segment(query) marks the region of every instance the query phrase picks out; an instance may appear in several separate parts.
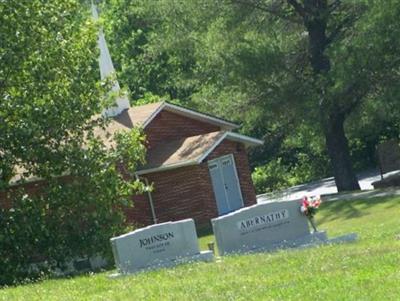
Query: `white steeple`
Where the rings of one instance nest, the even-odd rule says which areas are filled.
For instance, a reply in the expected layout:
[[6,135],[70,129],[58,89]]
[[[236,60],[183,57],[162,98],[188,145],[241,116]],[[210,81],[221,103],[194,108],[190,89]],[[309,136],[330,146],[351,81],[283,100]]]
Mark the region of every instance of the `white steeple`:
[[[106,42],[103,30],[100,28],[99,34],[99,38],[98,42],[100,50],[99,62],[101,78],[102,80],[112,75],[116,76],[115,75],[115,71],[108,48]],[[115,102],[115,106],[103,110],[102,114],[107,117],[111,117],[115,116],[119,114],[124,110],[129,108],[130,104],[126,94],[125,93],[121,94],[121,90],[117,79],[115,79],[111,91],[117,95]],[[92,14],[94,19],[98,21],[98,14],[96,6],[92,3]]]

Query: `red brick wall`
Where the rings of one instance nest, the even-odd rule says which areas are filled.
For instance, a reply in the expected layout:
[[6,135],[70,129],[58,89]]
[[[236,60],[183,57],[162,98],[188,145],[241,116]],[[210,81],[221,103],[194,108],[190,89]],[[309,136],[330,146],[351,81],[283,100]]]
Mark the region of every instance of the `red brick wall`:
[[[138,226],[153,224],[151,210],[147,196],[148,195],[137,195],[131,197],[134,201],[134,208],[122,208],[127,218],[128,222]],[[46,191],[47,182],[41,180],[14,186],[11,187],[5,191],[0,192],[0,206],[7,209],[12,207],[11,198],[9,197],[16,193],[16,191],[20,189],[24,189],[26,194],[33,195],[41,193]],[[65,181],[69,181],[68,177],[63,177],[62,180]]]
[[194,165],[163,172],[155,173],[146,175],[150,183],[154,183],[154,190],[152,194],[156,216],[159,222],[175,221],[187,218],[193,218],[198,225],[208,223],[210,218],[216,216],[216,205],[211,205],[207,203],[208,199],[204,197],[209,189],[208,182],[201,169],[198,165]]
[[[256,196],[251,178],[246,151],[242,144],[225,140],[209,155],[205,162],[198,165],[180,168],[173,170],[145,175],[148,179],[150,183],[154,182],[155,189],[152,193],[156,215],[158,222],[174,221],[187,218],[193,218],[198,226],[209,224],[210,219],[218,216],[217,208],[207,164],[207,160],[209,160],[232,153],[234,156],[245,206],[256,204]],[[151,210],[147,194],[139,196],[133,196],[134,202],[134,208],[128,208],[124,210],[128,220],[135,225],[146,225],[153,224]],[[45,186],[45,182],[35,182],[23,185],[28,192],[33,194]],[[4,206],[9,206],[5,193],[0,193],[0,203]],[[13,187],[7,192],[12,193]]]
[[194,136],[198,135],[217,131],[221,130],[220,127],[207,123],[199,121],[163,110],[157,115],[145,129],[146,134],[149,147],[153,147],[163,141],[179,139],[180,138]]
[[[217,217],[218,213],[210,175],[209,174],[207,161],[224,155],[233,154],[234,156],[245,206],[256,204],[256,195],[251,178],[246,151],[243,144],[229,141],[224,141],[214,150],[204,162],[199,165],[190,166],[162,172],[145,175],[150,183],[154,183],[154,190],[152,194],[156,216],[159,222],[174,221],[187,218],[193,218],[198,226],[202,226],[208,224],[211,218]],[[140,216],[140,211],[135,214]]]
[[128,222],[134,225],[139,227],[147,225],[153,224],[151,209],[147,195],[143,195],[137,195],[132,197],[134,203],[134,207],[132,208],[125,208],[124,211],[125,214]]
[[30,182],[23,184],[12,186],[5,191],[0,192],[0,206],[4,208],[11,208],[12,206],[11,199],[14,194],[20,189],[24,189],[24,193],[28,194],[29,195],[34,195],[38,193],[39,193],[46,188],[46,182],[42,181],[33,181],[35,182]]

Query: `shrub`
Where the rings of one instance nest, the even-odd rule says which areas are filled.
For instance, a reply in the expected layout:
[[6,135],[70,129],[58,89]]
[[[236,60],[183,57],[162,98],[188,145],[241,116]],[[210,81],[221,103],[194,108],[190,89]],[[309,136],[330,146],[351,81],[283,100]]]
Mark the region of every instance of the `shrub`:
[[256,167],[252,175],[253,182],[257,193],[263,193],[282,189],[291,185],[292,185],[292,180],[288,168],[281,163],[281,158],[271,161],[264,166]]
[[310,155],[303,153],[299,153],[295,156],[296,160],[294,165],[286,165],[280,157],[262,166],[256,167],[252,175],[253,182],[255,186],[256,192],[258,194],[280,190],[296,185],[322,178],[328,175],[330,170],[329,162],[326,156],[316,154],[315,153],[311,160]]
[[[130,174],[144,158],[144,147],[142,143],[144,139],[139,132],[134,130],[128,133],[120,134],[116,137],[117,147],[106,151],[101,147],[101,142],[94,142],[83,151],[80,158],[75,158],[75,163],[80,161],[75,170],[71,170],[70,175],[53,179],[47,179],[33,195],[29,195],[23,188],[16,190],[9,190],[11,202],[10,206],[0,208],[0,256],[2,260],[0,267],[0,285],[13,284],[25,279],[33,279],[53,271],[57,268],[62,270],[67,262],[77,258],[91,257],[97,255],[107,258],[111,258],[111,251],[109,240],[112,236],[123,233],[127,227],[122,209],[127,206],[132,206],[131,195],[137,192],[143,192],[144,186],[141,182],[132,178]],[[116,167],[121,164],[126,168],[122,174]],[[37,268],[31,269],[33,263]]]

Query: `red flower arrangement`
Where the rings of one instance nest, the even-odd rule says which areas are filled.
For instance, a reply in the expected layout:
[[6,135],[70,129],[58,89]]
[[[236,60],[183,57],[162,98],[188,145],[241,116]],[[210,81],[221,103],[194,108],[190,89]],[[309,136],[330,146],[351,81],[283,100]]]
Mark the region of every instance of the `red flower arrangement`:
[[315,227],[314,221],[314,217],[322,201],[321,200],[320,196],[319,195],[317,196],[313,196],[309,197],[305,196],[303,197],[302,202],[300,209],[300,210],[303,214],[307,216],[315,232],[317,232],[316,225]]
[[321,203],[321,199],[319,195],[318,196],[314,196],[310,197],[304,196],[302,200],[302,204],[300,209],[302,213],[306,215],[308,217],[314,217]]

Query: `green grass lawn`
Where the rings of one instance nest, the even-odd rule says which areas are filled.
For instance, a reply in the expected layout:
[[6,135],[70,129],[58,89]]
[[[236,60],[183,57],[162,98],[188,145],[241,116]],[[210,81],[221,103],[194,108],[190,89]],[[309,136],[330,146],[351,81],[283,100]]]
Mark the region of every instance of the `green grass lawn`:
[[[342,201],[321,204],[321,209],[316,218],[319,229],[327,230],[330,237],[353,232],[359,233],[359,240],[354,243],[338,245],[329,245],[307,249],[282,251],[270,253],[230,256],[216,259],[215,263],[199,263],[183,265],[175,268],[148,272],[116,279],[107,279],[109,272],[80,276],[68,279],[46,280],[38,283],[19,286],[0,290],[0,300],[226,300],[400,300],[400,241],[396,237],[400,232],[400,197],[364,200]],[[199,239],[203,250],[209,241],[213,241],[213,236],[206,236]]]

